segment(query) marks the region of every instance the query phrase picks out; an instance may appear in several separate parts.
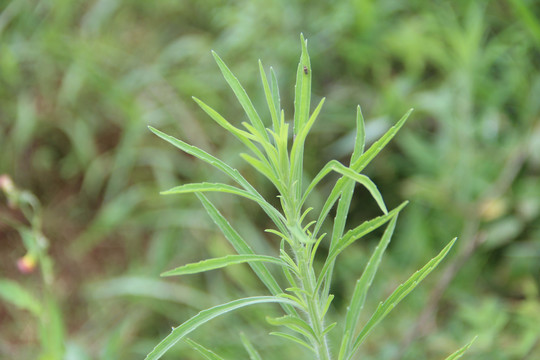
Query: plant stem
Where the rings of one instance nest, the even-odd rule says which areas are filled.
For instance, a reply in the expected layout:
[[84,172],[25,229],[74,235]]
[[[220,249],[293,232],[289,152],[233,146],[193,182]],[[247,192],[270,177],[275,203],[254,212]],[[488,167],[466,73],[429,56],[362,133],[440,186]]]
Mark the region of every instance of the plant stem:
[[[324,296],[322,292],[317,291],[317,281],[315,273],[312,266],[311,259],[312,250],[311,239],[306,235],[302,229],[300,218],[300,211],[296,205],[298,202],[294,201],[294,197],[289,194],[282,194],[283,198],[283,211],[288,221],[292,237],[292,243],[297,245],[293,249],[300,274],[300,279],[301,286],[305,293],[303,294],[304,300],[307,305],[307,310],[308,322],[312,328],[316,336],[313,346],[317,353],[317,360],[331,360],[330,350],[326,336],[324,333],[324,320],[321,314],[321,304],[326,304],[328,298]],[[324,300],[321,296],[325,297]]]
[[327,299],[320,299],[320,294],[316,290],[316,279],[313,269],[310,265],[310,251],[308,251],[309,246],[305,246],[302,250],[298,265],[301,270],[303,291],[304,289],[307,294],[305,299],[308,308],[307,313],[309,318],[309,322],[316,336],[316,344],[313,345],[317,350],[317,355],[319,360],[331,360],[331,356],[326,337],[323,333],[324,329],[324,320],[321,316],[320,311],[320,304],[326,304]]

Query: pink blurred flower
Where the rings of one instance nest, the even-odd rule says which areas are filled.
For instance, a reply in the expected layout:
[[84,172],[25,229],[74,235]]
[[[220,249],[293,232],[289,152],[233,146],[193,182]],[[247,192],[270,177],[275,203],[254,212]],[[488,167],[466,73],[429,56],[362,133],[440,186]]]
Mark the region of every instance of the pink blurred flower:
[[0,189],[2,189],[6,194],[12,192],[14,189],[14,184],[12,180],[8,175],[4,174],[2,175],[0,175]]
[[17,266],[20,272],[24,274],[28,274],[33,272],[36,267],[36,261],[35,257],[29,254],[27,254],[23,257],[17,260]]

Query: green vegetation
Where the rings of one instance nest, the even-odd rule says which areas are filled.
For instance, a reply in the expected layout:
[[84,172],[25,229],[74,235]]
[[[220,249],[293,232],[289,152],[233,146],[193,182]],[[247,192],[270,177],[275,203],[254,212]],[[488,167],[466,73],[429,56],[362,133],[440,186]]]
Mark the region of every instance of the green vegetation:
[[[238,77],[267,127],[279,125],[265,109],[267,100],[255,62],[260,58],[273,65],[276,81],[282,84],[279,107],[292,114],[298,50],[298,34],[302,32],[310,39],[313,102],[328,97],[304,147],[303,190],[331,158],[347,165],[357,136],[353,108],[361,102],[368,150],[412,106],[415,114],[363,173],[377,185],[389,210],[410,199],[402,212],[358,322],[365,324],[380,302],[446,245],[449,237],[459,237],[447,259],[366,337],[361,349],[362,359],[443,359],[478,335],[463,359],[534,359],[540,357],[540,299],[539,295],[540,217],[540,106],[537,99],[540,88],[540,16],[536,0],[427,2],[423,1],[259,2],[115,1],[12,0],[0,4],[0,174],[10,175],[17,193],[28,194],[17,203],[12,195],[0,197],[0,323],[0,358],[8,358],[77,359],[142,359],[174,328],[203,310],[235,299],[269,294],[247,264],[240,264],[202,274],[160,279],[159,273],[205,258],[221,258],[234,253],[194,196],[158,196],[158,191],[205,180],[233,185],[225,175],[174,149],[148,132],[148,124],[220,158],[241,174],[274,209],[280,206],[275,186],[240,157],[246,146],[216,126],[190,97],[202,98],[238,128],[247,118],[208,52],[214,48]],[[299,345],[267,334],[277,329],[264,318],[279,319],[285,310],[275,304],[259,304],[213,320],[173,346],[163,358],[196,359],[209,354],[207,347],[224,358],[284,359],[297,357]],[[207,198],[257,253],[275,257],[279,250],[277,235],[260,231],[275,228],[255,201],[209,193]],[[340,322],[355,291],[354,285],[384,233],[380,230],[351,245],[339,257],[326,293],[334,295],[326,323]],[[352,228],[380,215],[382,204],[360,185],[351,200],[346,226]],[[306,199],[308,208],[322,209],[336,179],[335,166]],[[323,224],[319,234],[327,232],[314,259],[315,269],[324,264],[332,235],[330,224]],[[338,353],[345,323],[327,333],[332,353]],[[257,261],[254,266],[265,264],[275,277],[276,264]],[[29,265],[29,273],[20,272],[17,263]]]
[[[270,333],[301,345],[311,351],[317,359],[328,360],[334,358],[328,338],[337,322],[329,323],[325,320],[335,295],[329,293],[337,257],[355,242],[389,222],[388,226],[356,284],[346,314],[337,358],[347,360],[353,358],[367,336],[378,323],[440,263],[455,242],[450,242],[438,255],[401,285],[383,302],[377,308],[371,317],[357,333],[358,324],[368,291],[393,233],[398,215],[406,202],[389,212],[375,184],[361,172],[387,144],[404,124],[411,111],[365,152],[365,125],[359,106],[357,110],[357,127],[353,153],[348,167],[335,160],[329,161],[304,190],[303,181],[306,176],[303,171],[305,141],[324,104],[324,97],[310,116],[311,86],[311,63],[307,49],[307,41],[301,36],[302,51],[296,77],[292,145],[288,145],[290,131],[282,109],[276,77],[273,72],[271,89],[261,61],[259,66],[273,128],[267,129],[242,86],[215,52],[216,61],[251,122],[242,124],[248,131],[235,127],[214,110],[200,100],[194,99],[216,122],[246,145],[256,157],[246,154],[240,154],[254,169],[269,180],[278,192],[282,211],[270,205],[237,170],[202,150],[152,128],[153,132],[173,145],[222,171],[242,188],[221,183],[193,183],[176,187],[162,194],[195,193],[216,225],[238,253],[186,265],[161,274],[167,276],[199,273],[247,262],[273,296],[243,298],[205,310],[176,328],[148,354],[147,359],[158,359],[180,340],[207,321],[237,308],[264,302],[274,302],[282,305],[285,316],[266,319],[271,324],[288,328],[291,332],[276,332]],[[206,191],[237,195],[255,201],[274,223],[275,228],[265,230],[280,237],[279,257],[255,254],[248,241],[242,238],[204,194]],[[384,214],[344,232],[346,221],[356,182],[363,185],[376,201]],[[336,182],[315,220],[308,221],[308,215],[314,208],[305,206],[311,192],[332,170],[343,176]],[[318,234],[335,203],[338,203],[328,252],[323,263],[316,269],[317,251],[327,234]],[[280,266],[286,281],[286,286],[282,287],[265,265],[258,262],[270,262]],[[191,340],[191,344],[196,350],[202,347]],[[223,359],[214,354],[207,359]],[[459,358],[455,353],[451,358]]]

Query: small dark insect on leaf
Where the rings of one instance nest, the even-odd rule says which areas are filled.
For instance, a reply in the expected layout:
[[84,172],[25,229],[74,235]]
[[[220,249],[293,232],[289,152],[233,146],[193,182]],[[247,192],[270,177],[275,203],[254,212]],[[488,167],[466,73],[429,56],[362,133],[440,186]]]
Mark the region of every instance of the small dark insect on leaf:
[[303,67],[304,73],[305,74],[307,75],[308,74],[308,70],[307,66],[305,66]]

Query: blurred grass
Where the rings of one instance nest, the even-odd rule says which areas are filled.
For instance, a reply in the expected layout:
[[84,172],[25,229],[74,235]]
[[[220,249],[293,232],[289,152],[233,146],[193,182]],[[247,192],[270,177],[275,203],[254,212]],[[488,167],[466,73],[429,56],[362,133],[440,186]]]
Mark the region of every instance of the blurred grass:
[[[198,277],[164,281],[157,277],[162,270],[211,255],[222,255],[229,251],[193,197],[162,198],[157,193],[180,183],[210,178],[209,170],[150,135],[145,126],[153,125],[230,161],[235,161],[253,183],[259,181],[237,156],[238,144],[223,135],[189,98],[195,94],[237,124],[245,119],[212,60],[210,49],[218,51],[259,105],[264,103],[255,62],[259,59],[277,70],[284,109],[291,109],[298,34],[302,31],[309,40],[313,66],[314,96],[329,99],[307,147],[306,168],[313,173],[320,167],[320,159],[343,158],[352,147],[355,105],[360,102],[367,120],[367,135],[372,141],[408,108],[416,108],[412,120],[393,146],[367,170],[391,205],[410,198],[411,204],[400,220],[380,277],[386,280],[373,289],[374,299],[382,298],[453,235],[461,238],[454,260],[402,305],[403,309],[364,345],[365,359],[439,359],[479,334],[469,356],[476,359],[533,359],[540,356],[539,302],[540,214],[540,2],[522,0],[500,1],[406,2],[362,0],[347,2],[266,1],[208,2],[119,0],[79,1],[55,0],[19,0],[0,3],[0,173],[10,174],[19,188],[29,189],[43,204],[43,231],[51,241],[50,252],[57,276],[52,286],[60,302],[66,329],[66,358],[129,359],[145,355],[163,335],[206,302],[217,303],[241,293],[258,294],[263,290],[245,267]],[[285,346],[279,355],[272,350],[279,342],[264,335],[270,330],[263,322],[266,309],[254,309],[212,324],[195,335],[229,358],[246,357],[237,335],[243,329],[267,359],[291,358],[299,349]],[[42,351],[30,315],[4,302],[0,308],[0,354],[2,358],[38,358]],[[6,219],[20,216],[5,205],[0,205],[0,278],[12,279],[30,289],[42,287],[36,274],[22,275],[16,271],[16,259],[24,255],[24,246]],[[218,203],[239,230],[253,238],[264,253],[277,245],[259,231],[267,220],[247,204],[223,197]],[[351,279],[359,275],[358,262],[374,244],[369,242],[352,250],[336,274],[336,312],[342,312]],[[438,278],[447,273],[455,279],[442,291],[427,322],[417,325],[418,315],[427,307]],[[350,222],[357,222],[377,212],[375,204],[360,190]],[[179,346],[171,357],[196,358],[186,347]],[[419,326],[422,342],[410,333]],[[324,186],[317,196],[325,198]]]

